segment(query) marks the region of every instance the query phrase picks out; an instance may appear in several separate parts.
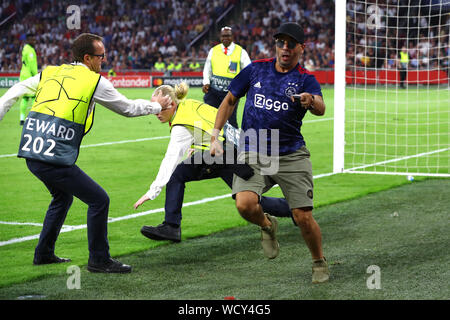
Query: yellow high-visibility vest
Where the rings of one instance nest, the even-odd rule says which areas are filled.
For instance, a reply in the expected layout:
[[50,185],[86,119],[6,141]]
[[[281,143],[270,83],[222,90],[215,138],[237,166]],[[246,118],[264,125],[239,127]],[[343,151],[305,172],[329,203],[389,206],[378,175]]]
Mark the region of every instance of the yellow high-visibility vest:
[[401,51],[400,54],[400,62],[403,63],[408,64],[409,62],[409,57],[408,53],[405,53]]
[[211,87],[217,90],[222,91],[227,91],[230,83],[233,78],[239,73],[241,69],[241,65],[240,61],[241,59],[242,47],[236,44],[232,54],[228,56],[223,52],[221,44],[214,46],[213,49],[211,61],[212,75],[210,82]]
[[154,66],[154,68],[158,71],[163,71],[165,68],[165,63],[163,62],[156,62]]
[[189,69],[194,70],[196,70],[200,68],[200,64],[197,62],[193,63],[190,63],[189,65]]
[[94,110],[88,115],[88,109],[92,98],[100,78],[100,74],[96,73],[81,65],[71,65],[66,64],[59,66],[50,66],[41,72],[41,79],[37,89],[35,101],[31,109],[33,111],[50,115],[71,121],[81,124],[85,127],[85,134],[89,131],[93,123]]
[[[176,112],[171,121],[171,128],[177,125],[181,125],[195,130],[198,129],[202,135],[206,134],[211,135],[214,128],[214,125],[218,109],[211,106],[200,101],[192,99],[185,99],[180,102]],[[194,141],[193,148],[200,149],[209,149],[210,145],[211,144],[198,141]],[[219,138],[223,141],[223,130],[221,130]]]
[[22,157],[60,165],[70,165],[74,164],[78,156],[80,144],[84,135],[88,133],[93,124],[94,108],[89,109],[91,102],[101,76],[82,65],[69,65],[65,64],[60,66],[51,66],[44,69],[41,74],[41,78],[37,88],[35,100],[30,112],[25,121],[22,132],[22,137],[19,148],[18,156]]

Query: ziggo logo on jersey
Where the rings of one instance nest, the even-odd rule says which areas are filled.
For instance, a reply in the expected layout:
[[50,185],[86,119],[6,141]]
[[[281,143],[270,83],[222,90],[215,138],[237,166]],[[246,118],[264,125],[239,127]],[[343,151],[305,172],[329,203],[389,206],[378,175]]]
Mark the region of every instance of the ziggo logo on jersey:
[[261,108],[265,108],[266,110],[270,110],[272,109],[277,112],[281,110],[285,110],[284,111],[288,110],[289,106],[287,102],[283,102],[283,103],[277,100],[267,99],[264,95],[260,94],[255,94],[254,99],[254,103],[255,107]]

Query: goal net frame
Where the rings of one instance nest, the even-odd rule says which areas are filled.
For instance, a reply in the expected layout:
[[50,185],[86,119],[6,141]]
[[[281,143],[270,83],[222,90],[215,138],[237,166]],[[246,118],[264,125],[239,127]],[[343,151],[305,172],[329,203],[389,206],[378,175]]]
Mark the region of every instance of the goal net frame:
[[[378,1],[382,5],[388,3],[387,7],[393,6],[392,2],[373,0],[335,0],[335,63],[334,86],[334,106],[333,173],[355,173],[424,176],[450,177],[449,168],[449,150],[450,96],[448,68],[446,73],[446,79],[438,79],[437,84],[429,77],[422,82],[418,80],[409,88],[404,89],[399,87],[400,82],[398,77],[389,83],[387,81],[383,82],[379,79],[379,70],[387,71],[383,68],[358,67],[365,74],[369,71],[376,75],[376,79],[364,79],[360,85],[351,83],[347,86],[348,79],[347,72],[357,64],[346,66],[348,41],[347,36],[350,31],[346,25],[357,22],[348,20],[347,4],[363,4],[364,12],[358,12],[366,17],[366,26],[365,30],[382,28],[383,16],[386,20],[388,15],[380,16]],[[346,112],[354,112],[355,108],[351,105],[357,103],[349,98],[349,88],[359,90],[397,90],[402,94],[415,93],[421,88],[432,88],[428,94],[432,97],[434,90],[438,90],[443,99],[447,99],[447,108],[437,123],[429,123],[430,128],[427,132],[435,138],[441,145],[432,144],[432,151],[428,146],[424,152],[424,146],[417,146],[416,152],[403,151],[393,154],[374,154],[364,157],[364,161],[352,161],[351,150],[353,141],[350,135],[356,136],[365,134],[375,136],[375,143],[380,140],[384,143],[393,137],[392,132],[389,138],[384,137],[384,140],[377,135],[383,135],[383,132],[356,132],[355,126],[352,122],[353,114],[346,116]],[[398,109],[395,103],[407,104],[410,102],[388,101],[381,101],[382,106],[376,106],[375,111],[373,106],[362,112],[376,112],[380,108],[384,113],[393,112],[388,117],[393,118]],[[402,132],[402,143],[413,140],[407,134],[420,135],[418,129],[408,128],[406,132]],[[422,2],[418,0],[411,0],[403,1],[399,0],[397,6],[407,4],[415,5]],[[450,35],[448,30],[450,19],[442,17],[442,27],[446,28],[446,36]],[[433,157],[430,167],[421,164],[408,167],[407,162],[414,163],[414,161],[428,164],[429,157]],[[444,7],[443,2],[429,0],[430,5]],[[450,15],[447,10],[439,12],[429,10],[430,14]],[[399,73],[397,65],[399,59],[396,59],[396,66],[389,71]],[[435,132],[433,126],[440,126],[444,132]],[[405,43],[405,37],[396,42],[401,46]],[[373,145],[370,152],[383,148]],[[363,106],[358,107],[359,111],[367,106],[363,101]],[[419,24],[422,18],[420,15],[416,17]],[[443,57],[447,62],[448,67],[448,55]],[[401,146],[408,151],[408,145]],[[363,142],[371,139],[361,138]],[[389,150],[386,145],[383,150]],[[352,60],[356,54],[354,50]],[[372,104],[380,101],[371,101]],[[401,48],[396,48],[398,53]],[[384,24],[384,28],[390,27]],[[408,37],[406,44],[410,41]],[[439,73],[441,78],[443,73]],[[389,59],[386,55],[385,60]]]

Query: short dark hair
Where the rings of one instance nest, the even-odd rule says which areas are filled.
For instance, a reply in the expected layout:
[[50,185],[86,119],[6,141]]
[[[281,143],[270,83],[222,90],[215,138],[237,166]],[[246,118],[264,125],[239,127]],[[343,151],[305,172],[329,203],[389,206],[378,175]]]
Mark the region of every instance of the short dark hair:
[[84,55],[87,54],[93,55],[95,50],[93,43],[96,41],[100,41],[103,42],[103,38],[97,35],[88,33],[83,33],[76,38],[73,42],[71,48],[74,61],[79,62],[84,62]]

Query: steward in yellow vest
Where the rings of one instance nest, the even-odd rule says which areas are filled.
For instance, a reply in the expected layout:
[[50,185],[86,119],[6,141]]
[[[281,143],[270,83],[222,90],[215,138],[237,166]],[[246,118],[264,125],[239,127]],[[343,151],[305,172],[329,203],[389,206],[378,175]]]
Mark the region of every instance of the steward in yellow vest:
[[[248,53],[240,46],[233,42],[233,35],[231,27],[222,27],[220,35],[220,39],[221,43],[211,48],[206,59],[203,70],[203,85],[202,90],[204,94],[203,101],[213,107],[218,108],[228,92],[228,88],[231,81],[241,70],[251,63]],[[228,120],[232,126],[238,128],[237,115],[237,109],[236,107]]]
[[178,61],[175,65],[174,70],[177,71],[181,71],[183,68],[183,63],[180,61]]
[[87,268],[89,272],[116,273],[129,273],[133,269],[129,266],[111,258],[107,234],[108,213],[110,200],[106,191],[75,164],[82,139],[92,126],[95,105],[98,101],[103,106],[123,116],[133,117],[157,114],[172,104],[170,98],[159,95],[152,96],[151,101],[142,99],[129,99],[119,92],[108,79],[100,75],[102,63],[106,61],[107,57],[102,37],[84,32],[72,42],[72,54],[74,62],[70,65],[52,66],[46,68],[40,73],[16,84],[0,97],[0,120],[19,98],[26,94],[36,94],[36,99],[28,116],[24,121],[18,156],[25,158],[27,167],[46,187],[52,196],[34,254],[33,264],[38,265],[69,262],[71,259],[56,257],[55,252],[55,244],[75,196],[87,205],[87,232],[89,255]]
[[165,71],[165,64],[161,57],[157,59],[159,60],[154,64],[154,69],[159,72],[161,72]]
[[115,68],[111,68],[108,72],[108,76],[113,77],[117,76],[117,74],[114,69]]
[[409,54],[407,52],[401,51],[400,54],[400,63],[402,64],[402,68],[407,68],[407,67],[409,63]]
[[407,79],[407,71],[409,63],[409,55],[406,47],[402,47],[402,49],[399,53],[399,58],[400,56],[399,63],[400,87],[401,86],[402,88],[406,88],[405,83]]
[[175,64],[172,62],[170,62],[167,67],[166,69],[169,71],[171,71],[175,68]]
[[188,66],[190,71],[198,71],[200,69],[200,65],[198,61],[194,61],[190,62]]
[[212,70],[211,83],[210,82],[211,87],[217,90],[222,91],[228,91],[228,87],[234,77],[240,72],[241,68],[240,62],[241,58],[242,47],[236,44],[235,48],[230,56],[224,54],[222,47],[222,43],[213,47],[211,63]]

